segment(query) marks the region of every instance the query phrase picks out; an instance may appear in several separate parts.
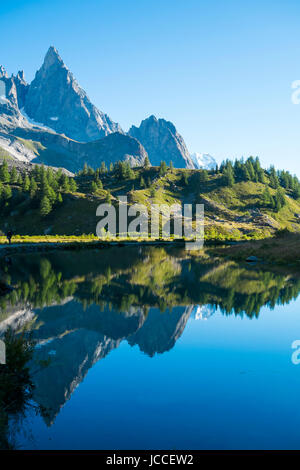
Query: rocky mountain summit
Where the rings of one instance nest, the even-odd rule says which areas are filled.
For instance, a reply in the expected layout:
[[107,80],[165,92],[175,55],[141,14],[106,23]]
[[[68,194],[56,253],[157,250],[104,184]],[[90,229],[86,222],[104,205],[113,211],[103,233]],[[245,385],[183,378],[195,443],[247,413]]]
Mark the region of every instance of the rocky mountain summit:
[[174,167],[179,168],[194,168],[194,166],[185,143],[181,135],[177,131],[174,125],[170,122],[163,119],[158,119],[153,115],[142,121],[139,127],[133,126],[130,129],[128,134],[140,141],[148,153],[152,165],[158,166],[163,159],[166,163],[173,162]]
[[92,104],[84,90],[78,84],[70,71],[66,66],[54,47],[50,47],[45,57],[42,67],[38,70],[34,79],[28,87],[25,102],[25,109],[26,113],[29,117],[54,129],[56,132],[65,134],[69,138],[82,142],[86,142],[96,140],[114,132],[122,132],[121,127],[116,123],[112,121],[108,115],[101,112]]
[[99,111],[92,105],[84,91],[80,88],[54,48],[50,48],[47,54],[43,65],[30,85],[26,83],[23,71],[19,71],[16,76],[9,77],[3,66],[0,67],[0,154],[19,162],[45,163],[52,166],[65,168],[70,171],[74,172],[82,168],[85,162],[94,167],[99,167],[103,161],[107,165],[118,160],[128,160],[133,166],[142,165],[147,155],[146,151],[138,141],[130,136],[123,133],[122,129],[107,116]]
[[6,156],[11,159],[23,162],[43,163],[50,166],[62,167],[74,172],[82,168],[85,163],[95,168],[105,162],[107,166],[119,160],[128,160],[132,166],[142,165],[148,154],[151,165],[158,166],[163,159],[168,165],[171,160],[175,168],[210,168],[212,164],[211,160],[195,158],[190,156],[184,140],[171,122],[151,116],[143,121],[139,127],[132,126],[128,133],[123,132],[119,124],[111,120],[109,116],[96,108],[92,103],[85,92],[78,84],[73,75],[64,63],[57,50],[51,45],[41,67],[30,84],[26,82],[23,70],[9,77],[4,67],[0,65],[0,157]]

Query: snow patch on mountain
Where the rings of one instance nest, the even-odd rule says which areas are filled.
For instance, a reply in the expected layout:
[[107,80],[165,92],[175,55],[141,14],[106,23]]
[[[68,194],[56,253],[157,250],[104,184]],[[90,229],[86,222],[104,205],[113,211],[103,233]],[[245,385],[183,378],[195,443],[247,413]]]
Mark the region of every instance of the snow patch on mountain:
[[25,111],[24,108],[21,108],[20,111],[21,115],[33,126],[41,128],[41,129],[49,131],[53,133],[55,133],[57,132],[53,129],[47,126],[42,123],[37,122],[30,118]]
[[191,154],[190,156],[194,164],[196,169],[205,169],[209,170],[215,168],[217,164],[216,160],[210,154],[202,153],[196,153],[198,152]]

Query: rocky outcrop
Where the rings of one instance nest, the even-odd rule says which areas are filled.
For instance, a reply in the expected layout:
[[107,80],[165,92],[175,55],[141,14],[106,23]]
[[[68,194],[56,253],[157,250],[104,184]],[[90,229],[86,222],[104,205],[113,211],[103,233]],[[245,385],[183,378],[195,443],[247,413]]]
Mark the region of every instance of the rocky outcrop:
[[135,139],[128,135],[117,132],[108,135],[100,140],[84,143],[73,140],[62,134],[58,134],[52,129],[29,121],[26,116],[19,111],[18,102],[22,97],[17,93],[17,89],[23,86],[23,99],[26,93],[26,86],[22,76],[19,72],[17,77],[8,78],[3,76],[0,80],[0,148],[9,154],[15,161],[24,162],[42,163],[52,166],[65,168],[71,172],[75,172],[82,168],[85,162],[96,169],[103,161],[108,165],[119,160],[128,160],[133,166],[142,165],[147,154],[142,145]]
[[158,119],[153,115],[142,121],[140,127],[132,126],[128,133],[133,137],[140,141],[146,150],[152,165],[155,166],[159,166],[161,161],[165,161],[168,165],[171,160],[175,168],[194,168],[194,165],[191,159],[185,143],[183,139],[172,123],[163,119]]
[[107,166],[119,160],[127,160],[133,165],[142,165],[148,153],[151,165],[159,165],[163,159],[168,164],[171,160],[176,168],[195,168],[183,139],[173,124],[163,119],[157,119],[153,116],[143,121],[139,127],[132,126],[128,134],[123,133],[121,127],[93,105],[84,90],[82,90],[54,47],[50,47],[45,57],[44,62],[31,83],[27,84],[23,71],[9,77],[4,67],[0,65],[0,150],[6,152],[16,161],[42,163],[56,167],[62,167],[72,172],[78,171],[86,163],[96,169],[103,161]]
[[84,90],[78,84],[72,74],[66,66],[54,47],[50,47],[45,57],[43,65],[38,71],[28,90],[25,102],[25,109],[26,113],[29,117],[54,129],[56,132],[64,134],[70,138],[82,142],[86,142],[96,140],[114,132],[122,132],[121,126],[110,119],[108,115],[101,112],[92,104]]
[[19,109],[25,108],[24,107],[27,94],[29,87],[25,79],[24,73],[23,71],[19,71],[16,76],[12,76],[16,87],[18,104]]
[[127,338],[130,345],[138,345],[141,351],[152,357],[157,353],[161,354],[172,349],[184,330],[187,322],[193,310],[193,306],[186,307],[173,307],[169,314],[162,314],[158,308],[152,308],[150,309],[146,320],[138,331],[131,336]]
[[76,144],[71,142],[71,146],[72,148],[76,147],[76,151],[79,151],[80,159],[82,161],[86,161],[93,167],[100,167],[99,162],[104,161],[107,165],[123,160],[129,161],[132,166],[142,166],[147,155],[147,153],[144,148],[137,139],[120,133],[115,133],[109,135],[102,139],[97,141],[84,144],[77,148]]

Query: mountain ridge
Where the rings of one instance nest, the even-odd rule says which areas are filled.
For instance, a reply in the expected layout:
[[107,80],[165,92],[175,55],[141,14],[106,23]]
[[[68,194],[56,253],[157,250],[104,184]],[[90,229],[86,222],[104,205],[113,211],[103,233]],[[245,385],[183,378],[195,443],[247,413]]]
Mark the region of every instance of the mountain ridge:
[[194,168],[194,165],[191,159],[187,148],[182,136],[178,133],[176,128],[173,123],[161,118],[157,119],[156,116],[152,115],[142,121],[139,127],[133,126],[129,129],[128,134],[138,139],[142,144],[146,150],[153,166],[159,166],[161,161],[166,161],[166,163],[173,162],[174,167],[179,168]]
[[55,48],[51,46],[46,54],[44,61],[28,88],[25,101],[25,110],[28,116],[51,127],[60,134],[62,133],[74,140],[81,142],[86,142],[96,140],[109,134],[115,132],[123,132],[119,124],[112,121],[107,114],[100,111],[92,104],[85,91],[81,88],[71,72],[65,64]]
[[[143,120],[139,127],[132,126],[126,134],[119,124],[111,120],[109,116],[101,111],[91,102],[86,93],[80,86],[54,46],[50,46],[40,67],[31,83],[27,83],[22,69],[15,75],[8,76],[4,66],[0,65],[0,153],[6,153],[15,160],[58,166],[73,172],[81,169],[85,163],[95,168],[103,162],[108,166],[117,160],[128,160],[132,166],[142,164],[148,155],[151,164],[158,166],[162,160],[173,163],[175,168],[197,168],[197,164],[192,159],[183,139],[172,122],[157,118],[153,115]],[[114,134],[114,138],[104,139]],[[128,154],[128,149],[135,150]]]

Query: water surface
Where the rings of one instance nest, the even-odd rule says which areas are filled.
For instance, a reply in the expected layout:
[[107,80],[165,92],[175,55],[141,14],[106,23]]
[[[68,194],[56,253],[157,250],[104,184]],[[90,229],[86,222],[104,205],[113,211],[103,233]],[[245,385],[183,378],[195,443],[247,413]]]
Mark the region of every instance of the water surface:
[[300,422],[300,367],[292,363],[292,342],[300,337],[299,306],[300,281],[297,274],[255,266],[251,267],[212,259],[204,254],[197,256],[180,249],[118,247],[107,249],[14,256],[8,264],[2,264],[6,277],[17,288],[10,295],[0,300],[0,334],[10,325],[17,333],[26,325],[37,345],[30,367],[35,386],[34,401],[42,409],[40,414],[29,412],[15,431],[15,441],[20,448],[33,449],[300,449],[298,433]]

